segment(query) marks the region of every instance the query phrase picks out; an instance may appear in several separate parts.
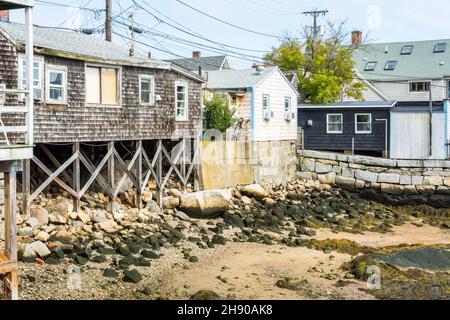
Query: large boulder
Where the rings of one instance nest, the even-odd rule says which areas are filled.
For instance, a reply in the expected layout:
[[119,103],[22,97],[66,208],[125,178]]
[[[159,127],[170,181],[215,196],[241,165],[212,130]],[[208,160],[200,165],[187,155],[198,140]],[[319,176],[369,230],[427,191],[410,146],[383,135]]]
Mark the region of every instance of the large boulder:
[[190,216],[194,218],[209,218],[221,215],[222,213],[226,211],[231,203],[232,194],[231,190],[225,189],[219,190],[210,190],[206,191],[187,194],[182,195],[180,199],[180,209],[185,212]]
[[45,209],[49,212],[49,222],[56,224],[66,224],[69,218],[69,216],[73,211],[74,208],[71,200],[61,197],[54,198],[49,201]]
[[180,205],[180,200],[178,197],[168,196],[169,197],[164,197],[162,200],[162,205],[164,209],[174,209]]
[[257,184],[250,184],[252,185],[247,185],[243,187],[242,187],[240,191],[244,194],[250,197],[262,200],[265,198],[269,197],[269,194],[261,185]]
[[48,211],[44,208],[31,208],[30,211],[30,216],[38,220],[41,226],[45,226],[48,225],[49,221],[49,215]]

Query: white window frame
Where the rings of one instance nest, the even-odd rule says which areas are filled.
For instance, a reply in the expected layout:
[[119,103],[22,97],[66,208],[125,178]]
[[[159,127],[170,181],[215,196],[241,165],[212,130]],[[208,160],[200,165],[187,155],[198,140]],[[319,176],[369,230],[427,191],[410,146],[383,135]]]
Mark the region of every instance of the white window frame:
[[[263,120],[268,121],[270,121],[271,117],[271,99],[270,94],[264,94],[266,93],[262,94],[262,99],[261,103]],[[264,99],[267,98],[268,105],[267,112],[267,114],[264,110]]]
[[[364,70],[365,71],[375,71],[375,69],[378,63],[377,61],[370,61],[368,62],[367,62],[365,67]],[[373,68],[368,68],[369,65],[372,65],[373,63]]]
[[[44,66],[45,62],[44,61],[44,57],[36,56],[34,56],[33,61],[33,76],[34,74],[34,63],[38,63],[39,65],[39,85],[35,87],[34,83],[35,79],[33,77],[33,89],[34,99],[39,101],[43,101],[45,99],[44,84]],[[20,54],[19,57],[19,65],[18,72],[19,70],[18,84],[18,88],[24,89],[25,91],[26,87],[23,83],[24,79],[23,74],[24,73],[23,66],[23,62],[26,62],[26,57],[24,54]],[[41,91],[41,97],[36,97],[35,94],[35,89],[40,89]]]
[[[356,113],[355,116],[355,133],[358,134],[372,134],[372,114],[370,113]],[[358,116],[369,116],[370,121],[369,122],[370,126],[370,130],[368,131],[364,131],[358,130]],[[360,123],[363,124],[367,124],[365,121],[364,123]]]
[[[398,61],[394,60],[390,60],[386,62],[384,69],[386,71],[395,71],[396,68],[398,64]],[[389,63],[390,64],[394,64],[393,68],[388,68]]]
[[[426,93],[430,91],[431,90],[432,82],[433,81],[426,80],[418,81],[414,80],[416,81],[409,81],[408,84],[409,93]],[[414,83],[427,83],[429,84],[429,88],[428,90],[420,91],[415,91],[411,90],[412,88],[412,84]]]
[[[177,122],[184,122],[188,121],[189,117],[189,87],[187,82],[183,81],[176,81],[174,91],[175,89],[175,118]],[[180,117],[177,115],[178,103],[178,90],[177,90],[179,86],[183,86],[185,89],[185,113],[184,117]]]
[[[286,96],[284,98],[284,102],[285,120],[288,121],[292,121],[292,97]],[[287,100],[289,103],[289,108],[290,109],[286,110],[286,104]]]
[[[145,74],[140,74],[139,79],[139,97],[140,105],[145,106],[154,106],[155,102],[155,80],[154,76]],[[143,102],[142,99],[142,82],[144,81],[149,81],[150,83],[150,95],[149,102]]]
[[[343,132],[344,122],[343,120],[344,118],[342,113],[329,113],[331,114],[326,114],[326,120],[327,130],[327,134],[342,134]],[[340,125],[341,123],[341,129],[342,130],[338,131],[329,130],[329,124],[336,124],[335,122],[331,123],[329,120],[330,116],[340,116],[341,118]]]
[[[117,71],[117,91],[118,95],[116,104],[102,104],[101,101],[101,91],[100,93],[100,102],[99,104],[95,103],[88,103],[86,97],[85,98],[85,106],[90,107],[96,107],[117,108],[121,108],[122,104],[122,67],[115,65],[100,64],[90,63],[85,63],[85,85],[86,83],[87,69],[88,67],[97,68],[116,69]],[[100,71],[100,82],[101,80],[101,69]],[[101,86],[100,89],[101,90]]]
[[[64,66],[48,65],[46,67],[46,103],[49,104],[54,104],[61,105],[67,104],[67,77],[68,73],[67,71],[67,67]],[[59,101],[51,100],[50,97],[50,73],[52,72],[56,72],[63,73],[63,83],[61,87],[63,89],[62,91],[63,97],[63,101]]]

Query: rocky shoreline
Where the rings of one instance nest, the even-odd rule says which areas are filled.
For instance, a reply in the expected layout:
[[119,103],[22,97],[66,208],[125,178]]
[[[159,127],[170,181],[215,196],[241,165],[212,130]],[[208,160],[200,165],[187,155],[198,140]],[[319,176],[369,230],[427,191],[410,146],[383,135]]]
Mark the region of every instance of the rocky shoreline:
[[[296,179],[285,185],[250,185],[227,190],[216,190],[200,193],[182,192],[172,188],[163,200],[163,210],[151,199],[151,192],[144,197],[145,207],[140,210],[133,207],[133,193],[122,193],[113,204],[113,213],[107,212],[108,200],[103,194],[91,193],[82,200],[82,211],[77,214],[73,211],[72,201],[66,196],[40,197],[36,207],[31,210],[31,217],[18,222],[18,231],[20,244],[19,257],[25,264],[59,266],[66,270],[70,266],[80,273],[88,265],[98,266],[102,277],[120,282],[136,284],[142,280],[141,270],[154,264],[164,256],[162,252],[175,249],[187,263],[196,264],[199,260],[200,252],[219,247],[231,242],[241,243],[246,242],[293,247],[306,247],[329,252],[342,250],[354,255],[364,251],[350,243],[343,244],[335,241],[323,242],[310,239],[318,228],[326,228],[336,232],[361,233],[367,231],[385,233],[390,231],[392,227],[404,224],[410,218],[412,210],[404,213],[387,204],[361,198],[359,193],[301,179]],[[415,214],[431,225],[441,228],[449,228],[449,209],[429,209],[434,213],[423,212],[419,209]]]

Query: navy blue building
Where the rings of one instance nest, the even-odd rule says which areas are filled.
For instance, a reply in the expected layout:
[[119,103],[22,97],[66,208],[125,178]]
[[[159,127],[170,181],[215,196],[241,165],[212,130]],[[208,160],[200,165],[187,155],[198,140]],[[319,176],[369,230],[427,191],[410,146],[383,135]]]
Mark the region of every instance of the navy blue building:
[[390,111],[396,105],[396,101],[385,101],[363,102],[359,101],[357,102],[342,102],[326,105],[314,105],[308,104],[300,105],[298,109],[298,126],[302,129],[303,133],[302,141],[304,149],[313,150],[349,153],[353,151],[356,154],[379,156],[388,154],[389,150],[389,143]]

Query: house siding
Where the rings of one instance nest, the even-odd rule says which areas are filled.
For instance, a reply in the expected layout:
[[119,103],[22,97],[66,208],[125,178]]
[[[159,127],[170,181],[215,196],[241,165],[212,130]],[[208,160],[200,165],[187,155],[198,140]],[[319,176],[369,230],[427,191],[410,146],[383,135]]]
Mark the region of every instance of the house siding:
[[[253,135],[254,141],[267,141],[276,140],[280,141],[287,140],[297,140],[297,124],[296,120],[297,94],[286,79],[281,74],[278,70],[269,76],[260,84],[254,89],[254,133]],[[275,116],[268,121],[263,119],[262,102],[262,98],[263,94],[270,94],[270,109]],[[294,113],[294,118],[290,121],[285,120],[284,101],[285,97],[291,97],[291,113]]]
[[[401,82],[376,82],[372,84],[383,93],[389,100],[404,101],[430,101],[429,92],[409,92],[409,84],[406,79]],[[446,83],[447,82],[442,79],[437,80],[432,80],[432,97],[434,101],[441,101],[447,98],[447,94]],[[424,79],[423,81],[429,81],[430,80]],[[422,81],[418,79],[413,81]]]
[[[388,119],[390,122],[390,114],[388,109],[377,110],[369,109],[350,110],[346,109],[312,110],[299,109],[299,114],[298,125],[304,129],[304,148],[311,150],[343,151],[352,149],[352,138],[355,138],[355,150],[366,151],[372,151],[381,152],[385,150],[386,141],[385,140],[385,122],[376,122],[376,119]],[[370,113],[372,116],[372,134],[355,134],[355,113]],[[343,114],[343,134],[327,134],[327,114]],[[311,127],[307,126],[308,120],[312,120],[313,124]]]
[[[201,106],[202,92],[201,83],[192,80],[173,71],[147,68],[122,66],[121,83],[122,105],[119,107],[85,106],[85,62],[81,61],[56,57],[45,56],[45,65],[67,66],[67,105],[48,105],[43,102],[35,103],[34,123],[35,143],[43,143],[136,140],[169,139],[175,131],[186,137],[191,137],[202,129],[202,111]],[[18,57],[17,52],[14,48],[5,38],[0,35],[0,83],[6,83],[8,88],[16,88],[18,84]],[[183,122],[175,122],[175,81],[183,81],[188,84],[189,104],[189,121]],[[148,74],[155,77],[155,95],[160,95],[163,100],[152,106],[141,106],[139,102],[139,74]]]

